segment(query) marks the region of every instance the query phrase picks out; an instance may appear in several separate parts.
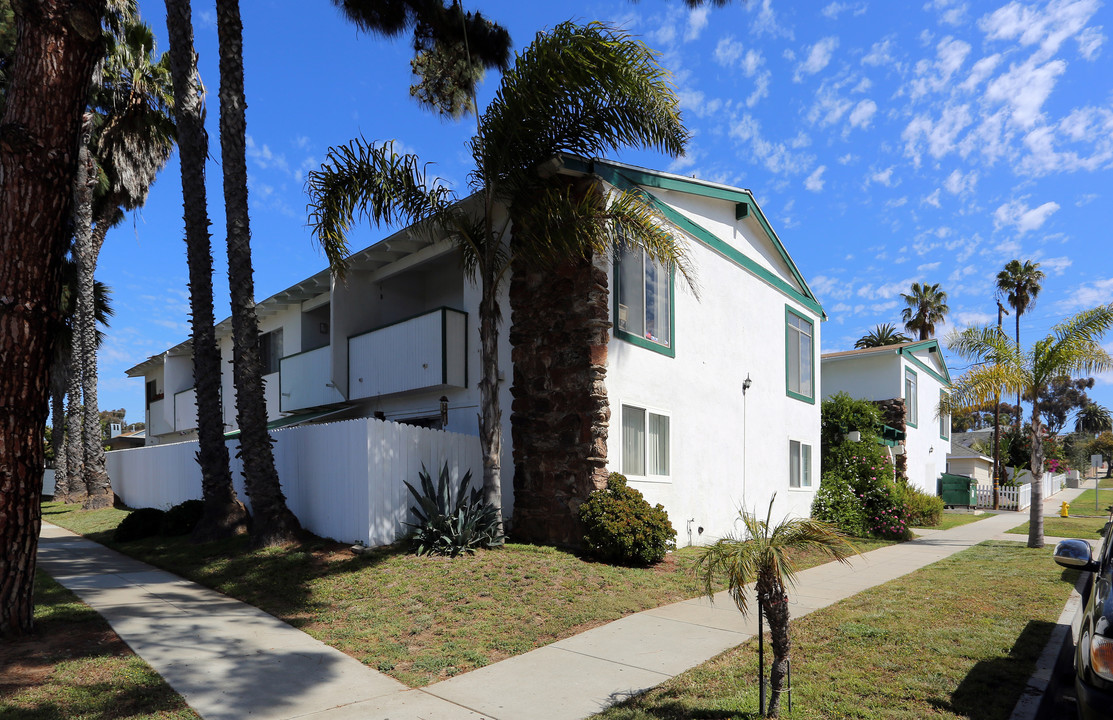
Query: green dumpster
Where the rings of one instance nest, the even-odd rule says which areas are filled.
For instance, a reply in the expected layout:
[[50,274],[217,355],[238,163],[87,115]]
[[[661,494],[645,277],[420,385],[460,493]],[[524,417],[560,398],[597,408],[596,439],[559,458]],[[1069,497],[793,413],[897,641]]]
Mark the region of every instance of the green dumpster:
[[940,495],[946,507],[965,506],[973,508],[977,506],[977,481],[969,477],[945,473],[941,475],[940,486]]

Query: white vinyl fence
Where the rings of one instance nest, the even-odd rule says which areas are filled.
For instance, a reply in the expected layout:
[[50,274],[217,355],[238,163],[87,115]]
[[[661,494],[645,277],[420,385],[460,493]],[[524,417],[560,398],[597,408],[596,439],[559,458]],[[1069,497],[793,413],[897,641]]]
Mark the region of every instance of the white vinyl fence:
[[[1021,484],[1014,487],[1000,486],[998,490],[999,509],[1010,510],[1024,510],[1031,506],[1032,477],[1030,471],[1024,470],[1019,476],[1018,480]],[[1060,491],[1065,485],[1065,474],[1044,473],[1042,481],[1043,498],[1046,499]],[[993,490],[992,485],[978,485],[977,490],[978,508],[993,508]],[[1012,471],[1008,468],[1008,475],[1012,476]]]
[[[414,427],[370,418],[273,430],[275,462],[288,505],[308,531],[344,542],[361,542],[369,546],[387,545],[406,535],[409,529],[405,524],[412,499],[402,481],[418,486],[418,475],[423,463],[435,479],[442,465],[447,461],[451,478],[458,481],[469,469],[473,474],[472,487],[478,488],[483,478],[478,437]],[[202,496],[200,470],[195,458],[199,443],[190,442],[107,452],[107,467],[115,491],[129,507],[166,507]],[[251,503],[244,493],[241,461],[235,457],[239,440],[228,440],[235,490],[247,504]]]

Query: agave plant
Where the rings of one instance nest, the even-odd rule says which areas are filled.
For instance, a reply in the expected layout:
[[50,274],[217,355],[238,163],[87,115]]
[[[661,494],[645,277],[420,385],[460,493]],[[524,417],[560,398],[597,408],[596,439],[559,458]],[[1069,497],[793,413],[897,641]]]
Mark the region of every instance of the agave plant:
[[447,462],[442,466],[436,487],[424,465],[419,475],[421,492],[408,482],[403,481],[418,504],[410,509],[419,522],[406,524],[416,529],[412,539],[412,548],[417,555],[434,554],[454,557],[464,553],[472,554],[478,548],[491,548],[504,544],[498,507],[484,501],[482,488],[470,489],[472,476],[470,470],[464,475],[457,490],[453,493]]

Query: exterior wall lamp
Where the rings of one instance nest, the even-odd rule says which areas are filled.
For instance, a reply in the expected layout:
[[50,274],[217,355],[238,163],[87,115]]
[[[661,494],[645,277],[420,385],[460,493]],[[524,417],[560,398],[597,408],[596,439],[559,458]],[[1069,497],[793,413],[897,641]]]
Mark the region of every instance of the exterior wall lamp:
[[447,427],[448,419],[448,411],[449,401],[447,396],[441,396],[439,401],[441,426],[443,430]]

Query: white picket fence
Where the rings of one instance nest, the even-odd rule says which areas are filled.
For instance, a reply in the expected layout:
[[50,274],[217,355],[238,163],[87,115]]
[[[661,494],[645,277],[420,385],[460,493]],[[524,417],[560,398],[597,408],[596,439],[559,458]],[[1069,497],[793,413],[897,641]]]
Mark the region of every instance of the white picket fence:
[[[435,476],[447,461],[451,478],[458,479],[470,469],[473,475],[472,488],[478,487],[483,477],[478,437],[421,428],[367,418],[327,424],[301,426],[273,431],[275,461],[288,505],[306,528],[318,535],[346,542],[361,542],[369,546],[387,545],[403,537],[410,529],[404,525],[412,499],[402,481],[418,486],[418,474],[423,465]],[[202,496],[200,468],[196,461],[197,441],[107,452],[107,467],[115,491],[129,507],[166,507]],[[239,440],[228,441],[235,488],[243,501],[250,503],[244,492],[241,461],[235,457]]]
[[[998,508],[1006,510],[1024,510],[1031,506],[1032,477],[1029,471],[1023,470],[1018,479],[1021,484],[1014,487],[1002,486],[998,488]],[[1043,496],[1044,500],[1059,492],[1065,485],[1065,474],[1058,474],[1044,473],[1042,481]],[[979,508],[993,508],[993,489],[991,485],[978,485],[977,490],[977,500]],[[1010,469],[1009,476],[1013,475]]]

